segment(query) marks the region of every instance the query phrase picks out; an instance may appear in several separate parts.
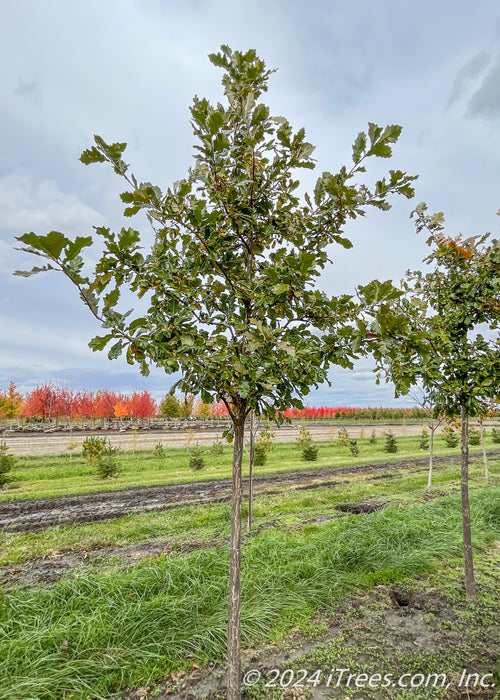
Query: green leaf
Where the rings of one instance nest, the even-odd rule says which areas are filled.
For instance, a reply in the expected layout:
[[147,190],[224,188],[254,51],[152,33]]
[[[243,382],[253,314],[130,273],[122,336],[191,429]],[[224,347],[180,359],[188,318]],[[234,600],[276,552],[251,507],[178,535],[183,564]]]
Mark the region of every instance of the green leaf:
[[120,340],[112,346],[108,353],[108,359],[112,360],[117,358],[121,355],[123,347],[123,342],[124,341]]
[[217,133],[213,141],[213,147],[216,152],[220,152],[226,150],[230,148],[230,142],[227,136],[222,133]]
[[181,344],[191,347],[194,346],[194,339],[189,335],[184,334],[180,336]]
[[139,205],[135,205],[135,206],[125,208],[124,212],[124,216],[129,217],[133,216],[134,215],[139,212],[141,207]]
[[66,249],[65,261],[71,260],[77,256],[81,251],[85,247],[92,246],[93,240],[91,236],[86,237],[78,237],[73,241],[69,243]]
[[80,157],[81,162],[87,165],[92,163],[96,163],[105,162],[106,158],[95,146],[91,148],[83,151]]
[[294,346],[290,344],[285,341],[281,341],[277,343],[278,347],[286,352],[286,353],[292,357],[295,357],[296,353],[296,350]]
[[366,150],[366,134],[363,132],[359,132],[357,137],[352,147],[353,155],[352,157],[355,164],[359,163],[362,157]]
[[143,328],[148,326],[148,319],[142,317],[132,321],[129,326],[129,330],[131,334],[132,333],[139,328]]
[[113,338],[113,334],[109,334],[104,336],[97,336],[89,341],[88,345],[94,352],[103,350],[107,343]]
[[369,135],[370,141],[372,146],[380,137],[382,133],[382,128],[374,123],[369,122],[368,137]]
[[110,309],[116,305],[120,296],[120,291],[119,287],[117,287],[107,294],[104,298],[104,304],[103,311],[106,312]]
[[269,114],[269,110],[267,106],[263,104],[258,104],[254,109],[251,122],[251,126],[255,126],[267,118]]
[[138,243],[140,239],[140,234],[135,230],[131,228],[125,229],[123,227],[119,235],[118,242],[119,248],[122,250],[128,249],[134,247],[136,243]]
[[51,265],[47,265],[43,267],[34,267],[29,271],[25,271],[17,270],[13,272],[13,276],[29,277],[35,274],[46,271],[55,269]]
[[45,236],[41,236],[40,240],[43,247],[49,254],[49,255],[55,259],[59,257],[64,246],[71,242],[63,234],[57,231],[52,231]]
[[370,155],[374,155],[378,157],[389,158],[392,154],[392,150],[390,146],[382,142],[378,142],[372,146],[369,152]]
[[384,130],[383,135],[382,133],[381,139],[392,143],[396,143],[402,131],[402,127],[399,125],[387,125]]
[[40,251],[50,258],[57,259],[65,245],[69,244],[71,242],[61,233],[56,231],[52,231],[43,237],[31,232],[18,237],[17,240],[21,241],[31,246],[37,251]]
[[222,114],[218,111],[214,111],[209,115],[208,120],[208,126],[209,130],[212,135],[216,134],[223,125],[224,123],[224,118]]

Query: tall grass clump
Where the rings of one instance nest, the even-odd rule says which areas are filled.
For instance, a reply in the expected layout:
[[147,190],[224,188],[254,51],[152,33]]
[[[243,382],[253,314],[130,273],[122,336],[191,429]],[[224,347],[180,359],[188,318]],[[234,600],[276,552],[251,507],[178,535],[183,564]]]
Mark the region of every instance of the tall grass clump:
[[[133,568],[94,573],[84,570],[55,584],[53,588],[18,590],[0,596],[2,643],[0,647],[0,696],[4,700],[47,700],[59,697],[85,698],[104,697],[140,685],[150,685],[175,670],[192,664],[187,655],[194,655],[198,664],[222,659],[225,654],[228,551],[224,548],[169,555],[139,563]],[[273,630],[282,629],[310,617],[316,610],[353,590],[414,575],[437,567],[443,558],[460,557],[462,546],[460,499],[454,495],[423,504],[383,509],[369,515],[351,515],[319,525],[309,525],[297,530],[263,530],[247,540],[242,557],[242,636],[247,644],[270,638]],[[500,536],[500,487],[492,487],[471,494],[474,547],[485,546]]]

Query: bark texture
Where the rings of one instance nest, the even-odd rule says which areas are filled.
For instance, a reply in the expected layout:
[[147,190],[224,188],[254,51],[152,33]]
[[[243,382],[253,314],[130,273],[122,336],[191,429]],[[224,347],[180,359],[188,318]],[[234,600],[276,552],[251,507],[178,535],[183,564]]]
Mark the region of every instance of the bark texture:
[[241,664],[240,641],[240,610],[241,606],[240,593],[241,547],[241,516],[242,494],[242,462],[244,443],[245,413],[241,410],[235,415],[234,428],[234,447],[232,469],[231,524],[229,580],[227,648],[228,660],[228,700],[241,700]]
[[466,598],[468,603],[475,603],[477,599],[474,575],[472,546],[471,537],[471,527],[470,510],[468,492],[468,415],[466,407],[462,403],[461,416],[462,427],[461,438],[461,489],[462,509],[463,541],[465,582]]

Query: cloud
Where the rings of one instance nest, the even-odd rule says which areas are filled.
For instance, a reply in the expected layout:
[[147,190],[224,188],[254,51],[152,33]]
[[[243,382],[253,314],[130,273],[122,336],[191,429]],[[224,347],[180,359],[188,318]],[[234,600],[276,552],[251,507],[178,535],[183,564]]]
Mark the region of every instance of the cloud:
[[19,80],[18,85],[15,92],[22,97],[28,99],[33,103],[37,105],[41,104],[42,96],[41,86],[41,82],[37,79],[32,79],[27,81]]
[[87,231],[99,220],[100,214],[94,209],[83,202],[74,194],[62,192],[54,181],[46,180],[36,183],[27,175],[11,174],[0,179],[0,220],[2,224],[2,228],[13,233],[20,233],[30,230],[44,233],[57,228],[69,233],[73,232],[80,233]]
[[468,114],[472,116],[479,116],[488,119],[496,120],[500,115],[500,54],[499,54],[494,65],[484,79],[482,85],[473,95],[469,103],[468,110]]
[[449,106],[460,99],[470,83],[479,77],[491,60],[491,56],[486,51],[481,51],[473,56],[457,73],[448,102]]

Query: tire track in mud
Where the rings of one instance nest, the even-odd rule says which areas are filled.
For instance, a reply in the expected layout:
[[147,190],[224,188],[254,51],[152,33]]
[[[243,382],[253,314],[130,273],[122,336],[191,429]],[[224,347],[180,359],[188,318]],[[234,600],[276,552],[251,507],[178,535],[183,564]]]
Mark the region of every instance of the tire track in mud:
[[[208,504],[229,500],[231,492],[231,479],[215,479],[188,483],[131,488],[120,490],[38,499],[24,499],[0,503],[0,531],[39,531],[58,525],[66,525],[106,520],[137,512],[158,511],[187,505]],[[254,477],[254,495],[276,492],[285,487],[296,489],[310,489],[326,486],[334,486],[340,483],[334,479],[339,476],[351,474],[376,474],[367,478],[379,478],[377,472],[424,466],[428,465],[428,457],[344,467],[289,472],[271,475]],[[435,464],[457,460],[456,454],[435,457]],[[500,454],[500,449],[488,452],[489,457]],[[248,485],[248,478],[243,478],[244,487]]]

